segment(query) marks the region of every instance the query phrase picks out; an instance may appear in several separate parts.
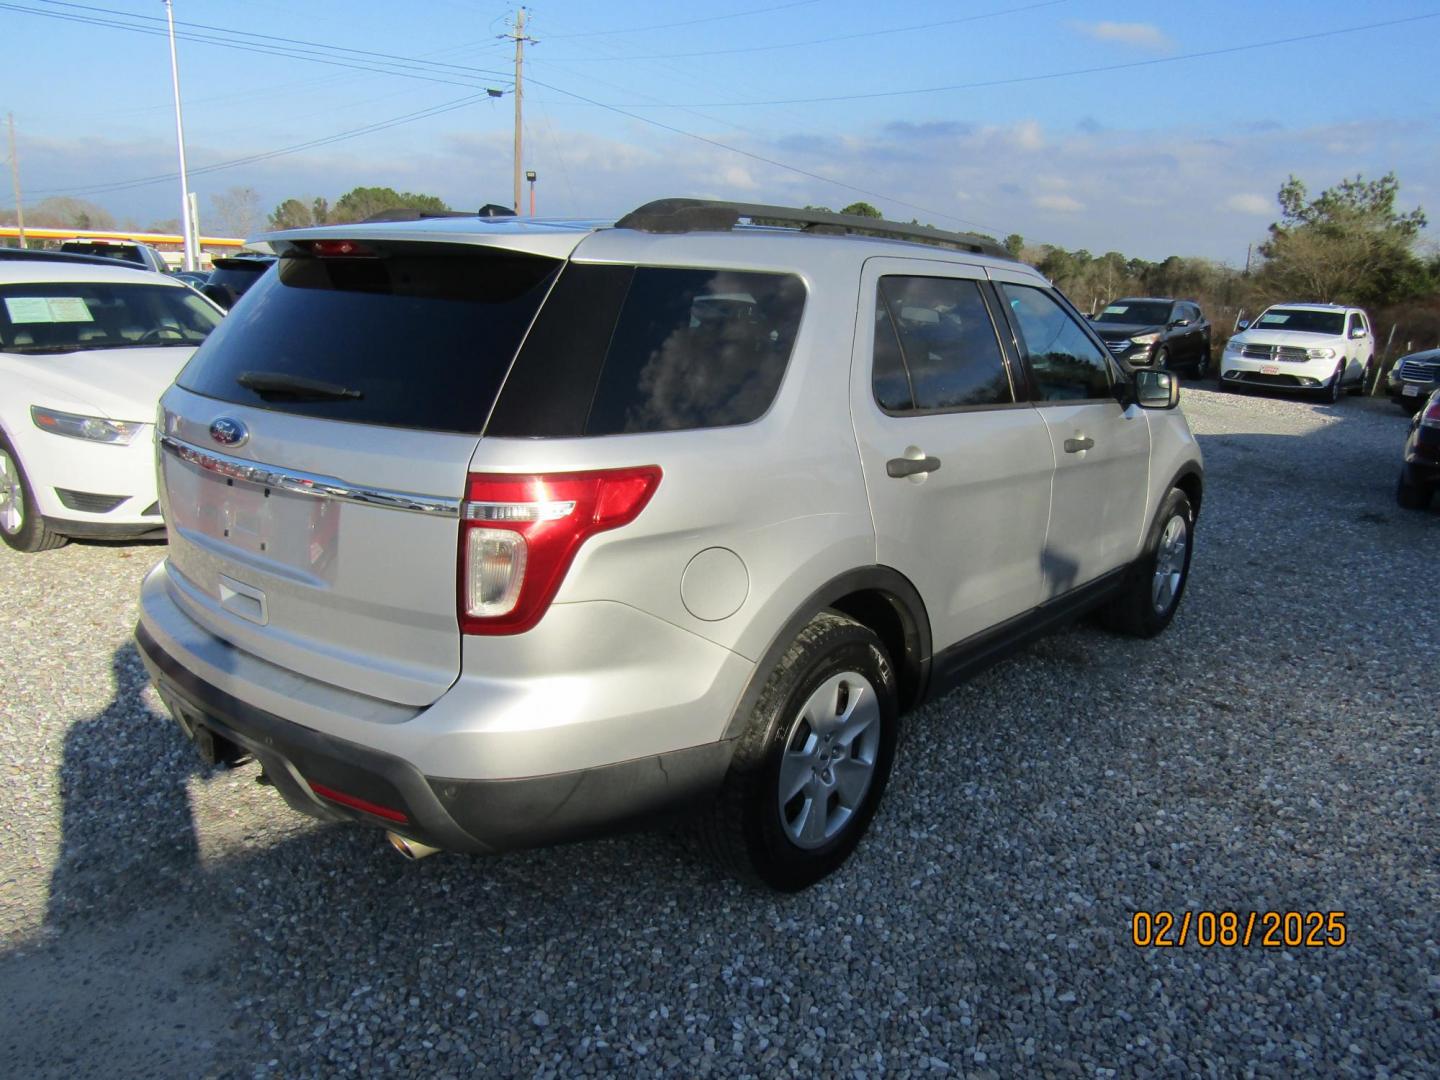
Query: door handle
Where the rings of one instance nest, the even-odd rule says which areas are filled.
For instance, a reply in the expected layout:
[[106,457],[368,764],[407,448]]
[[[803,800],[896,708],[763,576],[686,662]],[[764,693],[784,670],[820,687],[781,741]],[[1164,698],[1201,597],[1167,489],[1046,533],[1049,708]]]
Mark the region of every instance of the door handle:
[[1066,453],[1077,453],[1085,451],[1092,448],[1095,444],[1093,438],[1087,437],[1066,439],[1064,443],[1064,449]]
[[892,478],[902,478],[922,474],[927,474],[938,470],[941,465],[940,460],[932,455],[917,459],[905,457],[893,458],[887,461],[886,466],[887,475]]

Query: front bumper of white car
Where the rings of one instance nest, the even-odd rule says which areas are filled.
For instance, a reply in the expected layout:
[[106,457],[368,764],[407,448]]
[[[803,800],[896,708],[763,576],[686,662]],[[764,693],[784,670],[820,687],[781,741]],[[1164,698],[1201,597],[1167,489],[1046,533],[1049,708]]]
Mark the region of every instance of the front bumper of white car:
[[1328,388],[1342,359],[1335,355],[1309,358],[1302,360],[1277,357],[1261,358],[1245,355],[1243,351],[1227,347],[1221,358],[1220,375],[1222,383],[1230,383],[1291,389],[1319,391]]
[[157,494],[153,425],[147,424],[128,444],[102,443],[37,431],[28,438],[21,454],[37,508],[55,530],[69,536],[105,538],[141,535],[164,527]]

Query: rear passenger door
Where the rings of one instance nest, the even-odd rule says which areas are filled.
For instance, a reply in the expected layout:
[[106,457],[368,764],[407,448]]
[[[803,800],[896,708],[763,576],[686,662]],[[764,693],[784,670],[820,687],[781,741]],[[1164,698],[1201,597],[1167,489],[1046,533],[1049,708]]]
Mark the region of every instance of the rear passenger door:
[[1036,606],[1055,458],[1045,423],[1015,390],[1016,378],[997,330],[998,309],[983,268],[936,261],[883,258],[865,262],[851,382],[851,408],[876,532],[877,562],[898,569],[914,583],[927,606],[936,652]]
[[1115,372],[1107,352],[1088,333],[1070,307],[1032,277],[1009,271],[991,271],[1013,334],[1012,342],[1024,358],[1035,404],[1048,429],[1056,463],[1049,526],[1042,561],[1045,572],[1045,599],[1058,596],[1130,561],[1138,550],[1145,512],[1149,478],[1150,433],[1148,420],[1137,404],[1122,409],[1114,393]]

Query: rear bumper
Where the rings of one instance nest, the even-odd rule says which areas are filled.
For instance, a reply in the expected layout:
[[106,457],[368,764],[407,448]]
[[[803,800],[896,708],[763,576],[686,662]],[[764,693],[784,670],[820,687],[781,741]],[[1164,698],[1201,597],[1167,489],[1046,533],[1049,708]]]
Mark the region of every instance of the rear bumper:
[[204,681],[167,652],[142,624],[135,630],[139,651],[162,699],[190,738],[201,730],[253,756],[291,808],[326,821],[350,820],[380,826],[444,850],[487,853],[546,845],[646,824],[691,805],[716,788],[728,768],[734,742],[718,742],[605,766],[522,779],[474,780],[429,776],[401,758],[311,729],[242,701]]

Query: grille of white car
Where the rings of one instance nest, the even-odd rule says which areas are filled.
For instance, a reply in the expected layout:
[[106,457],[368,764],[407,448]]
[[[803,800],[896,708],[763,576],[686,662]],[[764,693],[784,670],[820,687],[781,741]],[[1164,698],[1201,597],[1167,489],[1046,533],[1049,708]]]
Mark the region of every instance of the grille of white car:
[[1290,346],[1246,345],[1243,350],[1242,354],[1245,358],[1268,360],[1275,360],[1291,362],[1306,362],[1309,358],[1306,349],[1298,347]]

